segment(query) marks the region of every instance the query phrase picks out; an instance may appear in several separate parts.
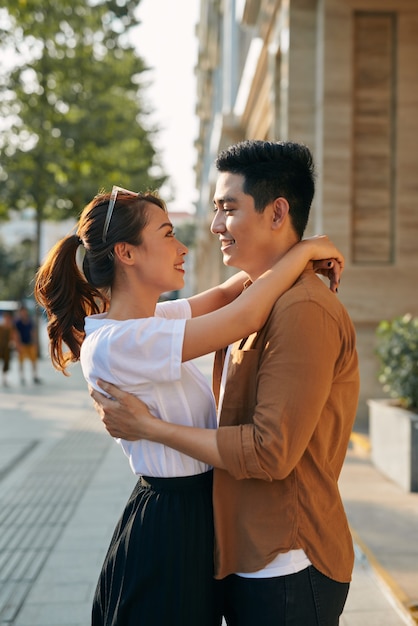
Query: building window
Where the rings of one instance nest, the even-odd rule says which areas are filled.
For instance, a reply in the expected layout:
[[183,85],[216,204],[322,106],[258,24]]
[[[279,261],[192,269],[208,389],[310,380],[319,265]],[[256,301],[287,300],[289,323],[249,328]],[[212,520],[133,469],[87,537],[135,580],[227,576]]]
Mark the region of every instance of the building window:
[[367,13],[359,12],[354,14],[354,83],[353,96],[354,100],[353,139],[353,262],[361,264],[389,264],[394,262],[395,172],[396,147],[395,140],[396,126],[395,122],[396,92],[396,13]]

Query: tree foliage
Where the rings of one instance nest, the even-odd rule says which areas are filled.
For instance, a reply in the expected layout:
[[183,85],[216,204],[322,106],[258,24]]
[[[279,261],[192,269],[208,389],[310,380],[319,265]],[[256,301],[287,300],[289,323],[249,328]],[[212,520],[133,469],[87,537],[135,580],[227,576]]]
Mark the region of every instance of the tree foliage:
[[193,247],[195,245],[196,235],[196,225],[195,221],[190,220],[178,225],[175,227],[176,237],[185,245],[189,248]]
[[376,353],[379,360],[380,366],[378,377],[383,389],[400,402],[400,404],[409,409],[418,410],[418,317],[413,317],[410,313],[390,320],[382,320],[376,329],[377,341]]
[[85,204],[101,189],[109,190],[115,184],[132,189],[142,190],[159,188],[165,179],[152,140],[156,129],[144,128],[148,111],[143,96],[145,64],[135,51],[130,34],[138,24],[135,14],[139,0],[5,0],[0,11],[0,55],[9,63],[2,63],[0,95],[0,116],[3,121],[0,130],[0,215],[6,216],[10,208],[22,209],[30,206],[36,210],[38,225],[45,219],[64,219],[72,215],[77,216]]
[[33,268],[35,260],[34,257],[34,242],[27,239],[16,245],[12,249],[4,245],[3,241],[0,238],[0,300],[8,300],[23,301],[30,297],[33,290]]

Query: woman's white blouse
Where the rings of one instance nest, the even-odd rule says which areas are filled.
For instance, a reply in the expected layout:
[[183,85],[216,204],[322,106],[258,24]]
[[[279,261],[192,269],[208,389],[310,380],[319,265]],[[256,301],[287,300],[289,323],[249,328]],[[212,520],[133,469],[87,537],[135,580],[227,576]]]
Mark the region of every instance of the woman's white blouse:
[[[192,362],[181,363],[182,348],[186,321],[192,315],[187,299],[158,303],[154,317],[120,321],[106,318],[106,314],[88,316],[85,320],[86,337],[82,345],[80,359],[84,377],[89,384],[100,391],[96,381],[100,378],[112,383],[142,399],[154,415],[164,421],[203,428],[216,428],[217,424],[214,397],[205,377]],[[142,440],[133,442],[117,439],[128,458],[134,474],[158,477],[189,476],[207,471],[209,466],[161,444]]]

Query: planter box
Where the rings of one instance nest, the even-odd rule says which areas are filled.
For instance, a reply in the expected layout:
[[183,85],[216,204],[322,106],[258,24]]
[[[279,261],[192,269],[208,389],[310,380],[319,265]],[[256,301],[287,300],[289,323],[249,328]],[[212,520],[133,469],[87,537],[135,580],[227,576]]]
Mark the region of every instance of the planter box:
[[371,458],[376,468],[406,491],[413,492],[418,492],[418,414],[398,406],[395,401],[387,400],[369,400],[369,428],[371,448]]

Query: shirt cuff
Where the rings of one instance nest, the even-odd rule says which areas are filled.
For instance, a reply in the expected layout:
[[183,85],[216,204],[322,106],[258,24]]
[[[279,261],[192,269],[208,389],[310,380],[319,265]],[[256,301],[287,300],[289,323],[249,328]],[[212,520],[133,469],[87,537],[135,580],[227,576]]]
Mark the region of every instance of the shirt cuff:
[[217,429],[217,443],[219,452],[226,469],[235,479],[245,479],[254,478],[272,482],[272,477],[262,469],[258,461],[254,443],[254,426],[250,424],[245,425],[233,426],[222,426]]

